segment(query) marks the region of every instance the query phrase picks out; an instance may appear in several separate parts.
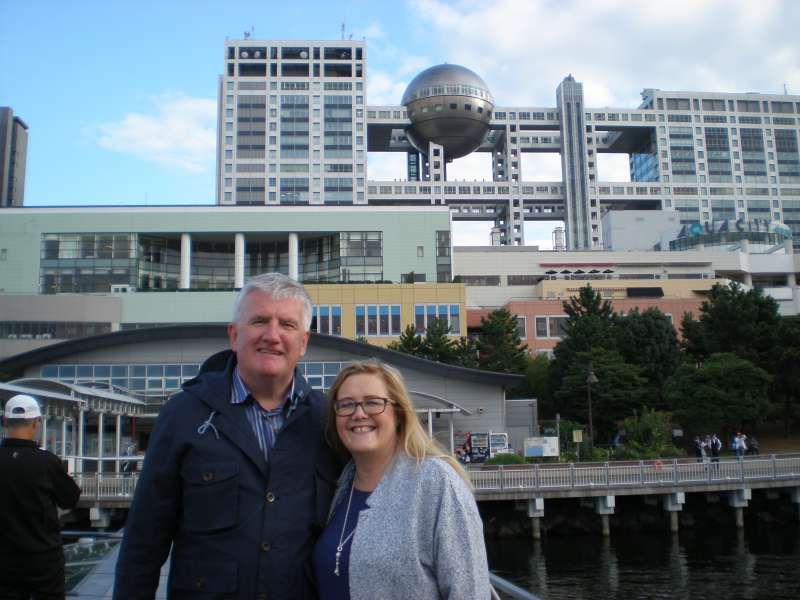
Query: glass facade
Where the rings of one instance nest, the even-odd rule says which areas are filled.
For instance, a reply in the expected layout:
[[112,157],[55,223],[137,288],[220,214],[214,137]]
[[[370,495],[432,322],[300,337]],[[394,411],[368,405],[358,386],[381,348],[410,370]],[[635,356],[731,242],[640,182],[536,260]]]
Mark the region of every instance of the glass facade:
[[[353,118],[352,109],[352,97],[348,95],[324,95],[324,154],[326,159],[353,158],[353,143],[352,122]],[[352,193],[349,198],[352,202]],[[326,193],[326,202],[329,197]]]
[[191,288],[201,290],[222,290],[234,288],[234,244],[227,242],[216,242],[196,240],[192,239],[191,269]]
[[102,334],[111,332],[111,322],[70,322],[48,321],[0,321],[0,338],[11,339],[72,339]]
[[340,252],[342,268],[342,275],[341,280],[345,282],[358,281],[370,281],[377,282],[383,280],[383,259],[382,232],[378,231],[370,232],[340,232]]
[[672,177],[674,182],[697,182],[692,127],[676,126],[669,126],[669,137],[670,153],[672,165]]
[[301,280],[306,283],[317,282],[338,282],[341,278],[340,233],[318,238],[300,239],[300,266]]
[[[196,376],[200,367],[200,363],[173,363],[171,364],[74,364],[42,365],[40,372],[41,378],[57,380],[63,383],[81,384],[108,389],[116,389],[138,396],[167,396],[179,390],[182,383]],[[341,362],[302,362],[297,365],[300,372],[314,389],[322,390],[329,388],[338,373],[347,363]]]
[[40,290],[42,294],[110,292],[112,285],[136,285],[136,235],[128,233],[61,233],[59,234],[43,234],[41,244],[40,267]]
[[[280,158],[309,158],[309,104],[308,95],[298,94],[288,94],[280,96]],[[308,190],[306,177],[306,194],[305,201],[308,201],[307,194]],[[303,201],[302,197],[297,197],[293,201]],[[282,190],[282,204],[284,202]]]
[[731,156],[728,135],[728,129],[720,127],[705,127],[705,142],[707,154],[708,172],[708,181],[711,183],[727,183],[732,181]]
[[449,283],[452,279],[451,254],[451,236],[449,230],[441,230],[436,232],[436,248],[437,282],[442,283]]

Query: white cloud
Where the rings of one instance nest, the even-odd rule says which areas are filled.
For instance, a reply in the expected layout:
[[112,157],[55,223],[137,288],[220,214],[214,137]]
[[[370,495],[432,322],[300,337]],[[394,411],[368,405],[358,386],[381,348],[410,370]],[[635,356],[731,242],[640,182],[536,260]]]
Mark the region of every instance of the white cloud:
[[182,95],[169,94],[153,98],[154,109],[149,113],[130,112],[119,121],[102,124],[98,127],[97,142],[101,147],[117,152],[133,155],[144,160],[194,173],[205,172],[213,169],[215,157],[216,131],[216,100],[201,98],[193,98]]
[[633,3],[626,0],[496,0],[488,4],[471,1],[410,0],[411,8],[422,22],[425,38],[431,40],[432,53],[475,70],[486,80],[498,103],[505,106],[522,105],[554,106],[556,85],[570,72],[583,83],[587,106],[636,106],[643,88],[729,92],[760,91],[764,93],[781,93],[784,81],[794,91],[800,90],[800,45],[797,41],[796,25],[800,20],[800,3],[793,0],[679,0]]

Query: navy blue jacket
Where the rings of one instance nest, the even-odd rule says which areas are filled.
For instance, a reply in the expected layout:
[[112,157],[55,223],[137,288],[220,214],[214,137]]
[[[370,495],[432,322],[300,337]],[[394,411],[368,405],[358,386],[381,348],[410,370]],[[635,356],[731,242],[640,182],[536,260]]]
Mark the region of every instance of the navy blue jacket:
[[228,350],[209,358],[198,377],[184,384],[183,390],[165,404],[156,422],[128,518],[117,565],[114,598],[122,600],[154,597],[161,567],[172,548],[168,595],[172,598],[316,599],[308,562],[315,541],[324,525],[339,471],[335,457],[324,441],[325,398],[295,372],[296,408],[279,433],[267,464],[241,405],[230,405],[231,379],[236,357]]

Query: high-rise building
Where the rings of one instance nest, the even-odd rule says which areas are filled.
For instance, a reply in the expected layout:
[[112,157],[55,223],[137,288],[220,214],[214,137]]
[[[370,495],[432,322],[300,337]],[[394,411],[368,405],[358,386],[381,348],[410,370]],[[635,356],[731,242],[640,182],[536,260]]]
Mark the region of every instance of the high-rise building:
[[268,42],[249,39],[227,41],[225,45],[225,74],[219,78],[219,108],[217,204],[229,205],[348,205],[365,203],[366,151],[365,81],[366,61],[364,42],[352,41],[321,42],[315,41]]
[[21,207],[24,202],[24,191],[26,164],[28,126],[20,118],[13,115],[13,110],[9,107],[0,107],[0,208],[7,207]]
[[[585,107],[582,84],[569,75],[557,86],[555,107],[502,107],[478,75],[458,65],[441,65],[425,70],[409,86],[399,106],[365,106],[366,47],[362,41],[261,41],[249,39],[225,42],[225,73],[220,80],[218,204],[315,205],[359,204],[382,205],[449,205],[453,219],[494,221],[491,238],[494,245],[523,245],[525,220],[564,220],[567,249],[603,249],[602,215],[613,210],[664,210],[677,212],[681,226],[731,220],[743,224],[781,221],[793,229],[795,247],[800,249],[800,154],[798,150],[800,96],[750,93],[682,92],[645,89],[638,109]],[[447,179],[447,161],[468,146],[492,155],[491,181],[455,181]],[[521,171],[523,153],[559,153],[563,174],[560,181],[529,181]],[[392,181],[367,181],[367,152],[405,152],[407,169]],[[630,182],[605,181],[597,163],[600,154],[621,154],[629,158]],[[483,139],[455,139],[473,126]]]

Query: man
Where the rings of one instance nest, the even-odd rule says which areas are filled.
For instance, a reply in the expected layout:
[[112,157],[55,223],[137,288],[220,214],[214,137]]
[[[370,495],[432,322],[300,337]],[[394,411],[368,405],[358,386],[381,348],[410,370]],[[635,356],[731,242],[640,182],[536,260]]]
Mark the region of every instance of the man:
[[81,490],[66,472],[57,456],[39,448],[36,441],[40,435],[41,411],[36,399],[26,395],[16,395],[6,403],[4,417],[6,436],[0,444],[0,599],[63,599],[65,595],[65,566],[57,507],[65,509],[72,508],[77,504]]
[[158,585],[160,568],[172,549],[167,593],[172,597],[205,597],[290,599],[316,597],[306,564],[325,519],[340,468],[323,439],[324,397],[312,389],[295,368],[306,350],[311,319],[311,302],[302,285],[280,274],[264,274],[250,279],[237,295],[233,319],[228,328],[231,349],[208,358],[197,377],[183,386],[183,391],[165,404],[154,427],[128,519],[116,569],[115,599],[153,598]]

